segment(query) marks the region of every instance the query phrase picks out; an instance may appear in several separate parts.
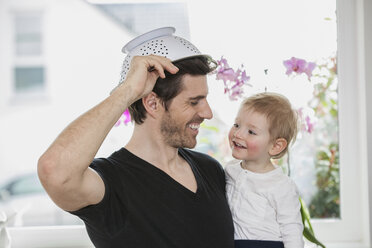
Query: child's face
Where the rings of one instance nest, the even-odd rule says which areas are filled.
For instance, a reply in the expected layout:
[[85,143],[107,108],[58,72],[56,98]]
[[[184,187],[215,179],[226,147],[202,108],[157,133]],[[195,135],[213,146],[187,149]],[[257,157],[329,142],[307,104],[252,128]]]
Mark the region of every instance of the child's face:
[[245,107],[242,107],[239,111],[234,124],[231,129],[229,133],[229,142],[232,149],[232,156],[237,159],[252,162],[263,163],[267,163],[270,159],[269,151],[273,145],[270,138],[269,128],[269,124],[265,115],[259,113]]

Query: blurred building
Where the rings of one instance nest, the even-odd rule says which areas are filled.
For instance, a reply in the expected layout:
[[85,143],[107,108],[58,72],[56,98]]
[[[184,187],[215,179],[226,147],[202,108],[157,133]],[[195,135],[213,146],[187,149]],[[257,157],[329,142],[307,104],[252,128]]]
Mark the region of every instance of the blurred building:
[[[68,123],[106,97],[114,86],[118,83],[122,61],[125,56],[121,51],[122,46],[138,34],[163,26],[176,26],[176,34],[189,38],[189,32],[186,5],[181,3],[167,4],[161,3],[135,4],[137,3],[113,4],[93,3],[81,0],[0,0],[0,182],[6,177],[25,172],[36,170],[37,159]],[[124,145],[124,140],[120,137],[112,137],[108,142]],[[122,136],[128,136],[132,128],[121,128],[120,132]],[[113,144],[108,149],[111,153]]]

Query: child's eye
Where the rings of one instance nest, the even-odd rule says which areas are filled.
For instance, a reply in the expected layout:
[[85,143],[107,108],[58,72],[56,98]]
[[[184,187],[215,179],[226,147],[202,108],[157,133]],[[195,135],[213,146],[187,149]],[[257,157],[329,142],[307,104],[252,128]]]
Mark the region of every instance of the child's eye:
[[254,131],[250,130],[247,132],[252,135],[256,135],[256,133]]
[[235,123],[234,122],[233,127],[238,128],[239,126],[239,125]]

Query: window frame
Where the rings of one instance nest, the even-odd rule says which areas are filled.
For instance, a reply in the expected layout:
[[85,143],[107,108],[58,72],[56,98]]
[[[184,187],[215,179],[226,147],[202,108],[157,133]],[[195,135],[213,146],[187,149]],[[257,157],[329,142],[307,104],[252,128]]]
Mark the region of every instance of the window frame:
[[[354,1],[344,0],[337,0],[338,42],[339,117],[340,165],[340,176],[341,220],[313,220],[314,230],[318,238],[326,244],[328,248],[336,247],[355,248],[370,247],[371,218],[368,205],[372,198],[372,194],[367,190],[372,188],[372,182],[368,182],[368,167],[368,163],[372,158],[368,156],[367,135],[371,136],[371,130],[368,134],[367,121],[371,121],[372,115],[368,112],[366,104],[368,100],[366,96],[372,95],[372,87],[368,87],[366,82],[372,81],[371,73],[367,74],[366,66],[368,61],[372,61],[372,52],[365,53],[366,41],[370,47],[372,43],[371,33],[366,32],[371,27],[372,17],[368,17],[366,13],[372,13],[372,4],[368,4],[368,0],[358,0]],[[8,228],[12,241],[12,248],[25,247],[82,247],[93,247],[89,240],[84,226],[55,226],[51,227],[38,227]]]
[[368,195],[368,191],[364,190],[368,187],[368,179],[365,172],[368,167],[366,148],[367,146],[365,138],[367,133],[365,122],[366,107],[364,94],[366,81],[363,69],[365,65],[364,56],[364,33],[367,29],[363,20],[364,14],[369,12],[365,8],[365,0],[355,1],[337,0],[338,34],[338,76],[339,86],[338,90],[339,102],[339,137],[340,159],[340,206],[341,218],[338,220],[313,220],[313,226],[318,238],[332,245],[328,247],[364,247],[369,244],[370,237],[368,233],[369,225],[367,216],[369,216],[367,204]]

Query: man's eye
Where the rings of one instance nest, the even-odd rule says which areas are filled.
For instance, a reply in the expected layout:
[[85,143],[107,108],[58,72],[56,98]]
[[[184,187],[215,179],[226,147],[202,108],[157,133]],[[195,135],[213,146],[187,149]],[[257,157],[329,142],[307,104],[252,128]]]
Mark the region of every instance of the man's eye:
[[253,131],[251,130],[247,131],[250,133],[248,134],[255,135],[257,134]]
[[190,102],[191,105],[194,106],[198,104],[198,101],[194,101],[196,102]]

